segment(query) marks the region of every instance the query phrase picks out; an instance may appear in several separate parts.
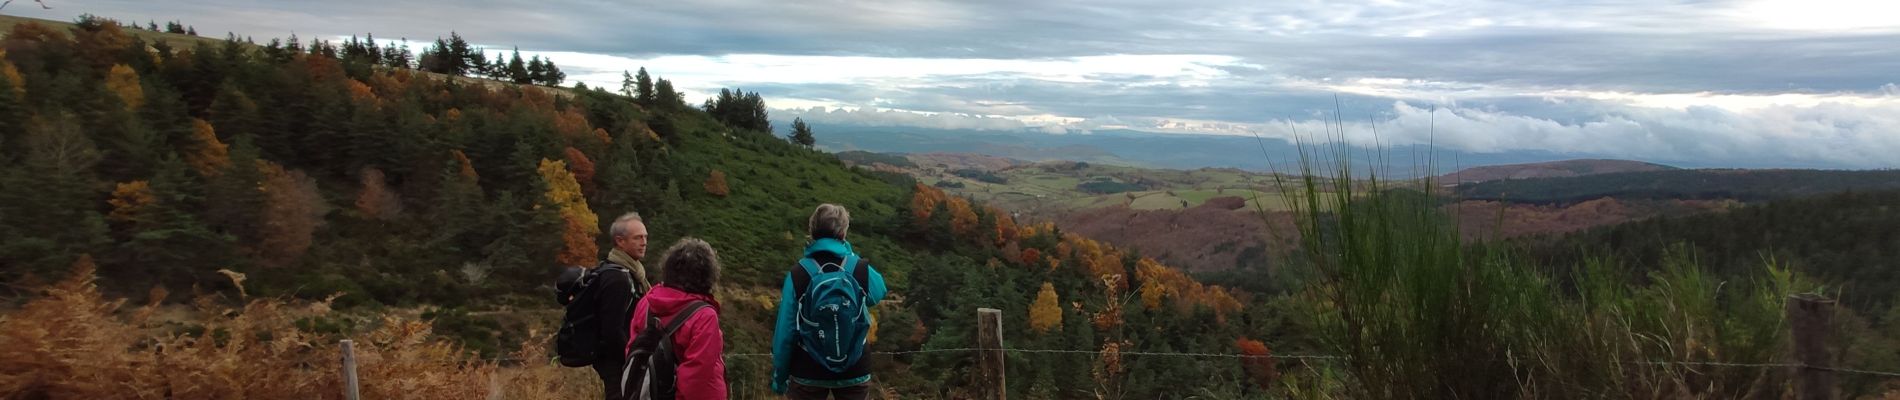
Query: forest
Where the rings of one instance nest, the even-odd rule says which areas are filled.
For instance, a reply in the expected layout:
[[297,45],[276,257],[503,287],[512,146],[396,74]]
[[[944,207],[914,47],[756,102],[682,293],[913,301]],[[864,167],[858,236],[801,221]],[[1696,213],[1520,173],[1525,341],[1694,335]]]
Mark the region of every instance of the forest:
[[[643,213],[656,244],[694,235],[715,244],[726,266],[721,291],[730,352],[765,352],[776,284],[802,247],[804,217],[821,201],[846,205],[854,215],[853,243],[877,264],[902,300],[879,310],[878,351],[969,347],[975,307],[1005,308],[1012,345],[1087,350],[1089,354],[1041,354],[1010,358],[1011,369],[1038,372],[1013,380],[1009,391],[1034,398],[1162,397],[1186,381],[1234,395],[1272,387],[1253,363],[1117,355],[1123,351],[1266,352],[1266,345],[1245,336],[1274,320],[1241,305],[1247,295],[1205,286],[1148,258],[1039,224],[1017,223],[1004,211],[923,186],[902,175],[848,167],[835,157],[771,131],[761,96],[734,90],[694,108],[663,77],[629,73],[622,88],[546,86],[560,81],[487,74],[451,39],[422,50],[414,65],[366,42],[224,40],[170,44],[101,17],[72,22],[14,24],[0,43],[0,201],[0,275],[6,284],[0,370],[21,372],[0,382],[0,397],[94,395],[182,390],[245,397],[304,397],[336,394],[333,345],[351,337],[392,363],[365,370],[370,393],[399,393],[402,385],[446,385],[501,378],[516,397],[558,398],[588,391],[584,372],[544,366],[547,333],[560,316],[547,295],[561,266],[596,263],[608,244],[602,228],[623,212]],[[971,357],[940,352],[929,356],[883,356],[878,378],[888,392],[966,396]],[[765,393],[767,360],[735,358],[727,368],[734,393]],[[97,354],[109,364],[71,358],[69,354]],[[110,340],[133,331],[147,340]],[[169,349],[192,349],[194,356],[174,356]]]

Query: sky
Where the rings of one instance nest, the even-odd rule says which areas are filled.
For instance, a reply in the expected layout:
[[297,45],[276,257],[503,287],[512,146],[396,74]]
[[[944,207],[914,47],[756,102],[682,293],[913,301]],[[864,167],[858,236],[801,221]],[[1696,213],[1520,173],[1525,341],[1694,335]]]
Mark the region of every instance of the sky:
[[373,32],[379,40],[410,39],[416,49],[451,30],[490,50],[514,49],[555,59],[572,81],[618,88],[622,71],[644,67],[698,99],[727,86],[765,95],[775,119],[803,118],[813,123],[1019,131],[1023,134],[1086,134],[1107,129],[1131,129],[1170,134],[1254,135],[1389,145],[1424,144],[1478,153],[1532,150],[1707,166],[1859,168],[1900,168],[1900,17],[1900,2],[1827,0],[1398,1],[1394,0],[1294,1],[847,0],[534,1],[45,0],[51,10],[21,1],[0,13],[65,21],[86,13],[127,20],[181,21],[213,36],[332,38]]

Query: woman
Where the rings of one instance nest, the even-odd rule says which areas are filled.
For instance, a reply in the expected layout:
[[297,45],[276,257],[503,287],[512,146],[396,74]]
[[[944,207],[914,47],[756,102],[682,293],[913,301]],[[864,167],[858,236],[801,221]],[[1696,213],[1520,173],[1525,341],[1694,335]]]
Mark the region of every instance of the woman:
[[719,326],[719,305],[711,293],[719,278],[720,268],[715,251],[706,241],[688,237],[680,240],[665,252],[661,269],[663,281],[637,303],[630,322],[631,337],[627,345],[630,352],[652,319],[668,325],[685,312],[683,321],[670,337],[673,354],[678,362],[673,386],[677,399],[727,399],[727,389],[724,375],[723,334]]

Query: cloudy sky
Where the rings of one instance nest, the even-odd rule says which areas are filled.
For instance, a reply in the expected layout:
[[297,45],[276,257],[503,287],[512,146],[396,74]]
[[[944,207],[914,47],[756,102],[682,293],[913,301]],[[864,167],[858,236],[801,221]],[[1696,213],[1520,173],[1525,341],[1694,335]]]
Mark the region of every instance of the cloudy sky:
[[47,0],[51,11],[18,2],[0,13],[66,20],[84,12],[137,21],[178,19],[209,35],[333,37],[372,32],[380,39],[431,40],[452,30],[489,49],[514,48],[555,58],[572,80],[618,87],[620,72],[644,66],[698,98],[721,87],[740,87],[765,94],[777,117],[800,116],[815,122],[1011,130],[1069,134],[1121,127],[1167,133],[1324,137],[1337,109],[1347,139],[1386,144],[1423,143],[1476,152],[1540,150],[1711,166],[1870,168],[1900,168],[1900,13],[1900,2],[1871,0],[1331,1],[1210,0],[1183,4],[1171,1],[969,0],[792,1],[770,0],[634,1],[570,0],[521,1]]

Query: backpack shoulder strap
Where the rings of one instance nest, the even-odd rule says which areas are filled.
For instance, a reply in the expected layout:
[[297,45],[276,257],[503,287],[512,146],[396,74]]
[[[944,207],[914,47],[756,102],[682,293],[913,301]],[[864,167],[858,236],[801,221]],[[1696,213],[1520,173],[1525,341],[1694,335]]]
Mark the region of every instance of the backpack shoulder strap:
[[850,274],[855,281],[861,286],[868,285],[868,273],[865,268],[861,268],[862,258],[856,254],[849,254],[844,256],[840,264],[844,271]]
[[700,310],[709,306],[708,302],[695,300],[689,304],[678,313],[672,319],[661,333],[662,337],[669,338],[689,319]]

